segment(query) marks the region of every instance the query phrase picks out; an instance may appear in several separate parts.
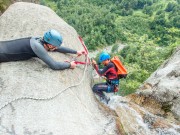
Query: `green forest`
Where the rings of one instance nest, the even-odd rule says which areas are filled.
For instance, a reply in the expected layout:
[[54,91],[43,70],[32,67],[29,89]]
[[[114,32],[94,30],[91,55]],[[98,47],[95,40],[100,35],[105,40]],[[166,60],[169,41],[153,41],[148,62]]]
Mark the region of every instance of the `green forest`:
[[[126,79],[122,79],[120,83],[120,88],[119,95],[123,96],[134,92],[167,58],[171,55],[173,51],[180,43],[180,0],[40,0],[41,4],[51,7],[55,12],[69,24],[74,27],[77,31],[83,38],[89,50],[94,50],[108,46],[113,45],[111,56],[118,55],[125,66],[128,70],[128,76]],[[127,46],[118,53],[118,44],[124,44]]]
[[[96,50],[108,46],[113,46],[111,52],[111,56],[118,55],[128,71],[128,76],[126,79],[122,79],[120,83],[120,88],[119,95],[126,95],[132,93],[155,71],[172,53],[177,46],[180,45],[180,0],[40,0],[40,4],[50,7],[52,9],[62,18],[69,24],[77,30],[78,34],[82,36],[87,46],[90,51]],[[6,3],[10,0],[0,0],[0,8],[2,12],[6,7]],[[123,44],[127,46],[123,50],[119,51],[117,50],[119,44]]]

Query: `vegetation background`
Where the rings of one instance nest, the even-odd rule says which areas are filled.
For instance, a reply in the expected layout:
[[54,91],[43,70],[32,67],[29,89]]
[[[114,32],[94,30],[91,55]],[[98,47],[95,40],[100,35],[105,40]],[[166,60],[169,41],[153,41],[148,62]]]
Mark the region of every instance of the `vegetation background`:
[[[122,79],[120,83],[120,89],[119,94],[123,96],[132,93],[149,77],[151,73],[155,71],[162,63],[165,60],[171,55],[173,51],[180,43],[180,0],[40,0],[40,4],[48,6],[52,9],[62,18],[69,24],[74,27],[77,31],[83,38],[89,50],[95,50],[106,46],[113,45],[111,52],[111,56],[118,55],[121,60],[125,66],[128,70],[128,76],[126,79]],[[118,43],[126,44],[126,47],[122,51],[118,51]],[[3,3],[9,2],[4,0],[0,0],[0,12],[4,9]]]

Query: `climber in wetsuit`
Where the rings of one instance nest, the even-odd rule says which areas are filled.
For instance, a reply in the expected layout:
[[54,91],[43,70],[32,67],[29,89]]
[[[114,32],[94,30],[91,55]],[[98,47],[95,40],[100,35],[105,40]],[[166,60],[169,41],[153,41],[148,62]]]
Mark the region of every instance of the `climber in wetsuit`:
[[0,63],[2,62],[19,61],[23,60],[27,60],[33,57],[37,57],[39,58],[47,64],[51,69],[56,70],[61,70],[69,68],[73,68],[72,69],[76,67],[76,65],[74,61],[70,62],[58,62],[54,60],[48,55],[47,51],[55,51],[65,53],[70,53],[74,54],[81,55],[85,52],[83,51],[77,51],[64,47],[61,46],[62,42],[62,37],[59,32],[58,32],[55,30],[50,30],[45,33],[43,38],[37,37],[31,37],[18,39],[7,41],[0,41]]
[[104,66],[104,68],[103,69],[99,69],[99,68],[96,61],[94,60],[92,60],[92,64],[97,73],[101,76],[104,76],[106,80],[106,82],[102,83],[95,84],[92,89],[93,89],[93,93],[94,91],[99,97],[100,95],[101,100],[105,100],[107,104],[108,104],[108,103],[110,99],[108,97],[107,98],[103,92],[110,93],[112,93],[116,91],[116,89],[118,89],[119,82],[118,73],[117,75],[117,70],[113,62],[110,61],[110,55],[108,53],[104,52],[102,52],[99,57],[99,62],[103,64]]

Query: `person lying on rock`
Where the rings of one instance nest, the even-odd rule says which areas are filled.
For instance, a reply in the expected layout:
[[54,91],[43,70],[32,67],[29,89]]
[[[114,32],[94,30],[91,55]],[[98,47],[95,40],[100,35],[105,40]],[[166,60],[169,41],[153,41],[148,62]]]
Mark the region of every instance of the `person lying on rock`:
[[115,66],[110,60],[110,55],[108,53],[104,52],[100,54],[99,58],[99,62],[103,64],[104,66],[104,68],[103,69],[99,69],[99,68],[96,61],[94,60],[92,60],[92,64],[95,69],[100,76],[104,76],[106,80],[106,82],[104,83],[99,83],[94,85],[92,89],[94,93],[95,92],[98,96],[100,96],[101,101],[102,100],[106,100],[107,105],[110,99],[106,97],[104,93],[102,92],[106,92],[108,93],[115,92],[117,88],[118,90],[119,81],[116,67]]
[[51,69],[56,70],[61,70],[70,68],[73,69],[77,66],[76,65],[74,61],[70,62],[58,62],[53,59],[48,55],[47,51],[54,51],[63,53],[67,53],[76,54],[79,56],[85,53],[83,52],[85,51],[76,51],[69,48],[63,47],[61,45],[63,40],[62,37],[58,31],[52,29],[46,32],[45,33],[43,38],[38,37],[34,37],[22,38],[13,40],[5,41],[0,41],[0,63],[2,62],[19,61],[23,60],[27,60],[33,57],[37,57],[46,63]]

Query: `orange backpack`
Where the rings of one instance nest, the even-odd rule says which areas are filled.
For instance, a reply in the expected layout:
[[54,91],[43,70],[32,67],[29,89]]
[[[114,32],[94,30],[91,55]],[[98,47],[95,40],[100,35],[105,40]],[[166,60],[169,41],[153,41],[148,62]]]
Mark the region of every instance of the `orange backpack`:
[[117,69],[118,78],[121,79],[122,78],[126,78],[127,74],[127,71],[118,57],[119,56],[114,56],[111,60],[115,65]]

